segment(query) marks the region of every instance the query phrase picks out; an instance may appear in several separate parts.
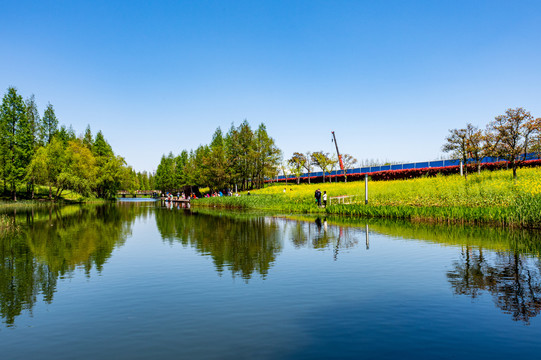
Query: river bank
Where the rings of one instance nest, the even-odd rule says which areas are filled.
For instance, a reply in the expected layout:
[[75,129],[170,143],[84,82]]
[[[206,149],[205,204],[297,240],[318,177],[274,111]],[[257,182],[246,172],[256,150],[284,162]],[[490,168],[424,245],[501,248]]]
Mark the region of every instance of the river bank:
[[[365,205],[364,182],[276,185],[243,193],[238,197],[215,197],[200,199],[192,202],[192,206],[203,206],[281,211],[291,213],[307,213],[334,214],[396,219],[404,219],[444,223],[485,224],[514,227],[537,228],[541,227],[541,169],[537,168],[519,169],[517,180],[513,179],[511,170],[505,170],[470,174],[467,179],[458,175],[429,177],[416,179],[384,181],[369,181],[368,188],[369,204]],[[318,207],[315,202],[314,193],[318,189],[326,192],[331,203],[326,207]],[[349,204],[338,204],[335,198],[346,196]]]

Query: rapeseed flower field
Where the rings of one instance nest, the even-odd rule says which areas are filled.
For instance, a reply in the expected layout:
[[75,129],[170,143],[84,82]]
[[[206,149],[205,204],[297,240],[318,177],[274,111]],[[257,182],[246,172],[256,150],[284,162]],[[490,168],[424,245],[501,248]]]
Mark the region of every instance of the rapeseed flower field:
[[[240,197],[203,199],[200,204],[284,211],[302,213],[315,213],[319,212],[380,217],[429,219],[439,221],[483,222],[534,227],[541,227],[541,168],[526,168],[518,170],[518,178],[513,181],[512,170],[486,171],[476,174],[469,174],[467,180],[459,175],[428,177],[404,180],[368,181],[368,192],[369,206],[364,205],[365,189],[363,181],[345,183],[291,184],[270,185],[262,189],[251,191],[250,197],[244,192]],[[331,204],[326,208],[318,208],[315,204],[314,192],[319,188],[322,192],[326,191]],[[348,198],[337,199],[344,196]]]

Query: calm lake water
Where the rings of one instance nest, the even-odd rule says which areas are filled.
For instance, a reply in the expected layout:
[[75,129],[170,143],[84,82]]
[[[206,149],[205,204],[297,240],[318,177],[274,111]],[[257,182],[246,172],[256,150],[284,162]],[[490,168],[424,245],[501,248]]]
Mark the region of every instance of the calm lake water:
[[0,236],[0,350],[2,359],[134,359],[163,358],[186,359],[421,359],[481,359],[536,358],[541,352],[541,234],[534,232],[510,232],[496,229],[435,226],[389,221],[370,221],[347,218],[318,218],[161,207],[153,202],[121,202],[117,204],[25,209],[7,212],[21,227],[17,236]]

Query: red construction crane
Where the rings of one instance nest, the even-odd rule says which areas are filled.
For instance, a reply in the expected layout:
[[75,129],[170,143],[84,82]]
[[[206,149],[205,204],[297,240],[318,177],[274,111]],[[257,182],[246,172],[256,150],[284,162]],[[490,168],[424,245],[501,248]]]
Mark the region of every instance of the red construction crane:
[[340,155],[334,131],[332,131],[333,139],[334,143],[335,143],[337,155],[338,157],[340,168],[343,172],[344,171],[344,167],[342,159],[342,156]]

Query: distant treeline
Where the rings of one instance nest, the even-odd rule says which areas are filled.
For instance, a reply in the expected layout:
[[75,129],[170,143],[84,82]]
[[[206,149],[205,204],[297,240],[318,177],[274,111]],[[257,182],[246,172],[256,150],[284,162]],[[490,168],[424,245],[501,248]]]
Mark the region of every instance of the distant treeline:
[[277,174],[281,159],[281,150],[277,148],[273,138],[268,135],[265,125],[261,124],[254,132],[246,120],[236,128],[233,124],[225,137],[220,128],[216,129],[209,145],[201,145],[195,150],[188,151],[184,149],[177,157],[170,152],[168,156],[163,155],[156,171],[155,182],[157,188],[163,191],[176,191],[183,189],[207,187],[213,190],[229,188],[243,190],[263,187],[265,177],[273,177]]
[[9,195],[14,201],[21,192],[28,198],[34,198],[36,185],[47,186],[49,198],[59,198],[64,190],[72,190],[86,197],[112,198],[121,189],[150,189],[154,187],[152,175],[145,173],[136,173],[121,156],[116,155],[100,130],[94,137],[89,125],[83,135],[76,136],[73,127],[59,126],[53,106],[49,103],[41,117],[33,95],[24,100],[14,87],[9,87],[3,98],[0,110],[0,177],[4,196]]

